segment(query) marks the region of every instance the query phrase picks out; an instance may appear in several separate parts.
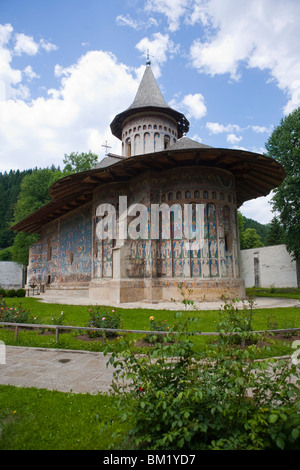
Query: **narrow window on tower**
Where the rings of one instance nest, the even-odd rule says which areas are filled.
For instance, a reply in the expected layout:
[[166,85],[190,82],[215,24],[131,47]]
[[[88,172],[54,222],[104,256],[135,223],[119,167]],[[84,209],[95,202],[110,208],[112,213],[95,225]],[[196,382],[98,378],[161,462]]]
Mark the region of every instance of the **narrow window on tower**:
[[170,145],[170,137],[167,135],[165,135],[164,138],[164,149],[167,149]]
[[126,156],[129,157],[131,156],[131,140],[129,137],[126,141],[126,146],[125,148]]

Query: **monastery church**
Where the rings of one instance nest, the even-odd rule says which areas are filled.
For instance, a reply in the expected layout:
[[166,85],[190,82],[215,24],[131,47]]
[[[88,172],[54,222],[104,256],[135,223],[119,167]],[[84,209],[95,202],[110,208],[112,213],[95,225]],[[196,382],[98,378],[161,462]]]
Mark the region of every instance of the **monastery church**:
[[[39,285],[41,289],[58,295],[62,292],[74,295],[79,292],[92,300],[117,303],[134,302],[155,302],[174,299],[182,299],[179,286],[183,284],[192,290],[193,299],[219,300],[223,294],[242,297],[246,294],[241,272],[237,210],[245,201],[266,195],[283,181],[285,175],[282,166],[271,158],[242,150],[214,148],[187,138],[189,122],[184,115],[168,106],[160,91],[148,60],[137,94],[131,106],[116,116],[111,123],[111,131],[122,143],[122,155],[109,154],[92,169],[65,177],[54,183],[50,189],[51,201],[14,226],[12,230],[39,234],[41,239],[30,248],[27,283]],[[103,205],[114,209],[116,225],[121,220],[127,236],[104,237],[102,230],[107,212],[103,212]],[[201,243],[195,243],[189,231],[181,230],[185,206],[191,207],[192,226],[200,220],[202,229]],[[126,207],[147,208],[149,216],[146,227],[137,228],[138,210],[134,215],[120,206],[122,201],[126,201]],[[158,212],[157,237],[152,236],[151,207],[165,208]],[[129,236],[129,228],[135,224],[137,236]],[[201,207],[200,219],[195,219],[196,207]]]

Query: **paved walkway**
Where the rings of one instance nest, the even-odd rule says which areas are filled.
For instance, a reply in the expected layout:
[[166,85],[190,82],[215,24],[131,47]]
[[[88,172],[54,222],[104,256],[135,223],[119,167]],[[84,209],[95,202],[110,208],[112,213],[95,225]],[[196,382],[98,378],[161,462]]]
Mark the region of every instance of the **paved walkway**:
[[[142,308],[156,310],[178,310],[184,308],[180,301],[145,302],[147,301],[141,302],[114,304],[111,302],[107,302],[89,299],[87,296],[74,296],[67,294],[52,295],[48,293],[38,296],[41,302],[51,303],[66,304],[70,305],[74,304],[79,305],[102,305],[111,306],[119,308]],[[295,307],[293,306],[300,307],[300,300],[298,299],[257,297],[255,300],[255,308]],[[205,301],[200,302],[196,301],[194,305],[190,306],[190,310],[195,308],[199,310],[218,310],[224,303],[224,301]]]
[[[0,384],[50,389],[64,392],[89,393],[108,392],[112,381],[112,375],[114,370],[112,366],[106,367],[109,357],[100,352],[77,351],[9,346],[0,345],[5,351],[5,362],[0,350]],[[256,308],[266,308],[300,306],[300,300],[271,298],[256,298]],[[123,304],[117,307],[129,308],[134,305],[135,308],[140,307],[155,309],[170,309],[177,310],[181,304],[163,302],[158,304]],[[58,302],[57,297],[52,301],[56,303],[65,303],[81,305],[91,305],[90,300],[85,298],[76,298],[76,302],[71,298],[62,297]],[[196,307],[203,309],[218,309],[223,302],[203,302]]]
[[100,392],[108,392],[112,381],[114,369],[113,366],[106,367],[109,357],[100,352],[77,351],[67,350],[35,348],[28,347],[6,346],[5,364],[0,364],[0,384],[5,385],[12,385],[22,387],[30,387],[41,388],[65,392],[82,393],[89,393],[94,394]]

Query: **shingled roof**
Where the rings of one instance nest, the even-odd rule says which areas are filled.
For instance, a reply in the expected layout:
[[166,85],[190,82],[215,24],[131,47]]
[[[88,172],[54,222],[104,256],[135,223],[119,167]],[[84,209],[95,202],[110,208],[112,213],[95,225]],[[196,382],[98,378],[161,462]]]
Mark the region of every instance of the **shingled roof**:
[[122,127],[125,119],[132,115],[142,111],[158,111],[171,116],[175,119],[178,125],[178,134],[179,138],[183,136],[184,133],[188,132],[189,128],[189,122],[183,114],[170,107],[165,101],[162,95],[152,71],[150,65],[147,65],[144,74],[133,103],[126,110],[115,117],[110,126],[113,134],[122,141]]
[[177,140],[173,145],[169,147],[169,151],[172,150],[197,149],[210,148],[212,148],[213,147],[201,143],[186,137],[187,136],[183,136],[183,137]]

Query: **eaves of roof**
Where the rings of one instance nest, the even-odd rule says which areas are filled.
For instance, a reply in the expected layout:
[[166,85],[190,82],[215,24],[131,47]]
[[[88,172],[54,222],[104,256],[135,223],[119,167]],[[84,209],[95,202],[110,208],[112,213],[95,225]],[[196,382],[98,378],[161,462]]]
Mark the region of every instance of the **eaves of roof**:
[[206,167],[224,169],[234,175],[236,188],[237,206],[241,206],[245,201],[269,194],[271,190],[280,185],[286,176],[283,167],[273,159],[263,155],[241,150],[214,148],[202,145],[192,148],[176,148],[176,143],[174,148],[170,148],[163,151],[149,154],[144,154],[122,159],[106,167],[96,168],[64,177],[53,184],[50,190],[51,201],[12,227],[11,230],[33,233],[40,233],[44,225],[56,219],[82,205],[92,201],[95,188],[107,185],[109,183],[115,183],[127,181],[150,170],[159,171],[183,167]]

